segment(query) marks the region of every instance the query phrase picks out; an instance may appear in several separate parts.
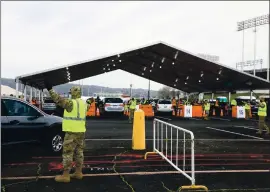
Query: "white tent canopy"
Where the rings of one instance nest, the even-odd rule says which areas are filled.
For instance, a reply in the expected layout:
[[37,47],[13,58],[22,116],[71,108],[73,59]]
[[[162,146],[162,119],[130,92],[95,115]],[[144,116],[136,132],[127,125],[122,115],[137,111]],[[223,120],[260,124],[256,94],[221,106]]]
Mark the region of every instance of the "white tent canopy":
[[[15,96],[16,94],[16,90],[8,86],[2,85],[1,86],[1,95],[6,96],[4,95],[8,96],[12,94]],[[20,92],[17,93],[20,95],[22,95],[22,93]]]

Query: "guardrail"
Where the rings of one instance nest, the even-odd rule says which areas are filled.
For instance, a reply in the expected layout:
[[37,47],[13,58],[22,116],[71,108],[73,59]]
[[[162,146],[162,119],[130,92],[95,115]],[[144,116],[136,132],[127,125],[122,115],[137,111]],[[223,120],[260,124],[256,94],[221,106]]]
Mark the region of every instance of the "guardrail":
[[[191,181],[191,185],[189,186],[182,186],[180,187],[180,191],[183,189],[202,189],[208,192],[208,188],[202,185],[195,185],[195,165],[194,150],[195,146],[194,141],[194,136],[193,132],[190,131],[166,122],[162,121],[158,119],[154,119],[153,124],[153,152],[147,152],[144,157],[146,160],[148,155],[153,154],[158,154],[164,159],[178,171]],[[186,168],[186,140],[190,140],[191,142],[191,151],[190,155],[191,159],[191,175],[189,175],[185,172]],[[179,132],[183,133],[183,159],[182,157],[183,162],[182,169],[180,169],[179,164]],[[173,139],[174,133],[173,135],[173,130],[177,131],[176,132],[176,139]],[[186,139],[186,134],[190,135],[190,139]],[[176,140],[176,146],[173,145],[173,140]],[[168,138],[168,131],[170,131],[170,135]],[[168,146],[168,142],[170,139],[170,145]],[[175,160],[174,162],[173,156],[175,155]],[[173,154],[173,150],[176,153],[176,154]],[[164,148],[165,147],[165,154],[164,152]],[[165,145],[164,147],[164,142],[165,140]],[[164,130],[165,132],[165,137],[164,134]],[[169,147],[170,150],[168,150],[168,147]]]

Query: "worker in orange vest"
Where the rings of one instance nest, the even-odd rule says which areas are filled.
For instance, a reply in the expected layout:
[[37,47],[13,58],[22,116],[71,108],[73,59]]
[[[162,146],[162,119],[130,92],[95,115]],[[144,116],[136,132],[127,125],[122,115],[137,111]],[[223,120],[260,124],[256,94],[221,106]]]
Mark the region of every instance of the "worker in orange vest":
[[176,107],[177,103],[175,97],[173,97],[172,101],[172,105],[174,112],[175,116],[177,113],[177,105]]

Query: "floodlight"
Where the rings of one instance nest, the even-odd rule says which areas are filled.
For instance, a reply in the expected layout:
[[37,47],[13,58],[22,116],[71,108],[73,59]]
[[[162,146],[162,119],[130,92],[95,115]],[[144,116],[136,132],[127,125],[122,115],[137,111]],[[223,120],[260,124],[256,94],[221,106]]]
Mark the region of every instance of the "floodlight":
[[199,76],[203,77],[204,74],[202,70],[201,72],[201,75]]
[[174,59],[177,59],[178,54],[178,50],[175,54]]
[[172,66],[173,65],[176,63],[172,62]]
[[163,64],[165,60],[165,57],[163,57],[161,61]]
[[219,79],[217,76],[216,80],[218,81]]

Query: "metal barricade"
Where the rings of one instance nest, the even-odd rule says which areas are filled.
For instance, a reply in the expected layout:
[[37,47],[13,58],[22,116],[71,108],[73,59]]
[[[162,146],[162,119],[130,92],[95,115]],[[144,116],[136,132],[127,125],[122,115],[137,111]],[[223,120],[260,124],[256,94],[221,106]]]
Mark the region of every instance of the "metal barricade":
[[[193,132],[190,131],[166,122],[162,121],[158,119],[154,119],[153,124],[153,152],[147,152],[144,157],[146,160],[148,155],[153,154],[158,154],[164,159],[178,171],[191,181],[191,185],[189,186],[182,186],[180,187],[180,191],[186,189],[190,190],[191,189],[202,189],[208,192],[208,188],[202,185],[195,185],[195,172],[194,143],[194,136]],[[179,140],[184,142],[183,143],[183,152],[182,159],[183,163],[182,168],[181,170],[179,164]],[[190,157],[191,159],[191,175],[188,175],[186,171],[186,157]],[[191,143],[191,151],[190,155],[186,155],[186,142],[188,139]],[[184,134],[183,135],[183,139],[179,139],[179,132]],[[176,131],[176,139],[173,139],[174,133],[173,135],[173,130]],[[186,134],[190,135],[190,139],[186,138]],[[173,140],[176,140],[175,146],[173,146]],[[168,147],[168,142],[170,139],[170,144]],[[175,160],[174,162],[173,155],[175,155]],[[177,154],[173,154],[173,151],[177,152],[175,153]],[[165,142],[165,146],[164,145],[164,140]],[[168,132],[170,133],[168,136]],[[165,150],[164,152],[164,146]],[[170,150],[167,149],[169,148]]]

